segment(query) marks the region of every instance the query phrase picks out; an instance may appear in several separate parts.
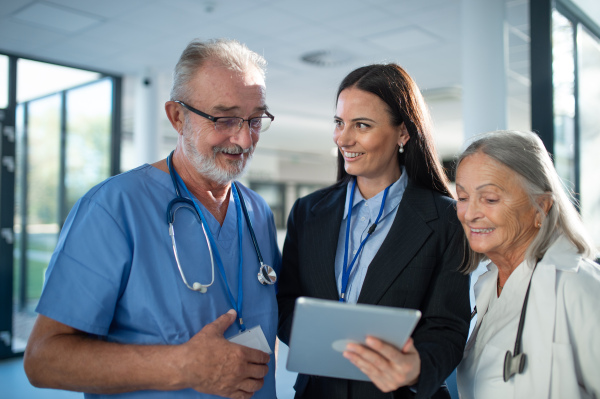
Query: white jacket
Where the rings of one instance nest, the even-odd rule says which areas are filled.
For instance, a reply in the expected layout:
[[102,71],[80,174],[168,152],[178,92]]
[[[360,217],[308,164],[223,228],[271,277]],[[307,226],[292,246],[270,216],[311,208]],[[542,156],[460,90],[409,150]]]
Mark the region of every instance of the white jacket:
[[[576,398],[589,398],[600,399],[600,269],[597,264],[581,257],[574,246],[562,236],[549,249],[533,273],[522,339],[522,351],[528,356],[523,373],[514,375],[514,398],[534,399],[539,398],[567,399]],[[486,298],[490,298],[491,291],[496,289],[497,273],[488,272],[479,277],[475,291],[478,313],[478,319],[474,331],[477,331],[488,307]],[[473,384],[473,367],[466,367],[458,368],[459,390],[467,384]],[[493,354],[494,358],[483,360],[504,363],[504,353],[485,351],[482,356]],[[465,354],[472,347],[473,342],[468,342]],[[477,338],[472,336],[469,341]]]

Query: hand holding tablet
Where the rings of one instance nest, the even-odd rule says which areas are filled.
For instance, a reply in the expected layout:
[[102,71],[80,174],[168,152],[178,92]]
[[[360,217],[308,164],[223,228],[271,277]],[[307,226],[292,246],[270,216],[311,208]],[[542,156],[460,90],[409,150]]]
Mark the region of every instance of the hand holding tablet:
[[367,336],[375,337],[398,348],[403,348],[415,327],[421,315],[419,310],[360,304],[351,304],[328,300],[300,297],[296,302],[294,313],[287,366],[287,370],[313,375],[368,381],[369,377],[342,355],[350,342],[365,345]]

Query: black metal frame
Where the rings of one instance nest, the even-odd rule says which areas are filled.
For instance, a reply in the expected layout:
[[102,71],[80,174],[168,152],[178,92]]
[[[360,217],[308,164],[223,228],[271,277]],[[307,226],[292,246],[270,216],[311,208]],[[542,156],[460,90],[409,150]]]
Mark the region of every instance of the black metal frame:
[[[12,316],[13,290],[13,263],[14,231],[13,227],[14,219],[14,199],[15,171],[16,166],[15,157],[15,142],[16,138],[15,125],[16,93],[16,59],[9,57],[8,80],[8,107],[3,110],[3,114],[0,120],[0,253],[0,358],[13,357],[12,346],[12,333],[13,329]],[[6,308],[3,304],[9,304],[8,313]],[[12,169],[10,166],[12,161]]]
[[530,30],[531,42],[530,46],[531,90],[531,129],[538,134],[549,152],[554,155],[553,84],[552,71],[552,0],[530,0]]

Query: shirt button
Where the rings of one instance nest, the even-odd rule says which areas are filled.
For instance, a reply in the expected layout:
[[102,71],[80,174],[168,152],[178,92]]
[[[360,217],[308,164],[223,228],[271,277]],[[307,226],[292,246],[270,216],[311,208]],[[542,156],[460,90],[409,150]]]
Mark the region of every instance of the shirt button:
[[353,254],[356,254],[357,252],[357,250],[355,250],[354,249]]
[[370,205],[367,203],[365,203],[365,206],[368,207]]
[[365,217],[361,217],[361,221],[364,221],[365,219]]

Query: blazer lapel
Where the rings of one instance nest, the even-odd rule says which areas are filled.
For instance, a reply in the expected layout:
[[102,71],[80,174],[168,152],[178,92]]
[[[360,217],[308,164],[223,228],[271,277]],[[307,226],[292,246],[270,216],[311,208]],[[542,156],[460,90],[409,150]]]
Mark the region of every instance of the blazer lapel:
[[438,217],[431,191],[416,186],[409,180],[394,221],[382,245],[369,266],[358,300],[358,303],[377,304],[384,294],[409,263],[432,232],[427,222]]
[[307,238],[307,243],[306,250],[310,251],[312,255],[310,264],[308,266],[309,270],[303,270],[303,273],[310,273],[312,286],[317,294],[324,299],[329,299],[338,300],[338,294],[337,285],[335,277],[335,258],[341,221],[343,216],[346,190],[346,184],[334,189],[312,207],[310,211],[315,217],[309,218],[311,225],[307,227],[307,231],[313,231],[317,233]]

